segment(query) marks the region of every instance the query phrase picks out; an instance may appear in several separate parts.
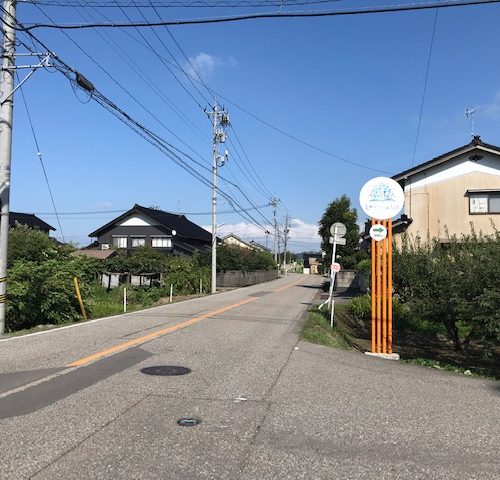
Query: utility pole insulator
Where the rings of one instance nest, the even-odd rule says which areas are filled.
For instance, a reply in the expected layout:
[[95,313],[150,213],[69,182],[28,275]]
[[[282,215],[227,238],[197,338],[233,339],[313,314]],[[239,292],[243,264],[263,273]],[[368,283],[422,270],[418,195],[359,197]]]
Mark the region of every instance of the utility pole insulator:
[[227,141],[227,134],[225,129],[229,126],[229,116],[225,110],[220,110],[215,100],[214,109],[210,112],[206,112],[208,116],[213,118],[213,158],[212,169],[213,177],[212,200],[212,243],[211,288],[211,293],[216,293],[217,289],[216,280],[217,250],[217,226],[216,221],[217,199],[217,188],[218,168],[226,163],[228,158],[229,153],[226,149],[224,155],[220,155],[218,145]]

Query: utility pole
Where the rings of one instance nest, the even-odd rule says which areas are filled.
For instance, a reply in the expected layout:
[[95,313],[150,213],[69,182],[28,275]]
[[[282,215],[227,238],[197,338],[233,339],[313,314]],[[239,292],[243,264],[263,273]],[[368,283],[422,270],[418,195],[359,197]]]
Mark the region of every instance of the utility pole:
[[5,332],[6,307],[5,303],[7,282],[7,262],[9,219],[10,177],[12,144],[13,100],[14,87],[15,45],[15,32],[16,4],[15,0],[4,0],[3,5],[4,10],[3,21],[2,61],[0,83],[0,213],[0,336]]
[[213,158],[212,171],[213,175],[212,196],[212,254],[211,277],[211,294],[216,293],[217,289],[216,281],[217,249],[217,226],[216,221],[217,199],[217,185],[218,167],[222,166],[226,163],[228,156],[227,149],[224,155],[220,155],[218,147],[219,143],[225,143],[227,137],[226,130],[230,123],[228,114],[225,109],[219,109],[217,102],[215,100],[213,112],[208,112],[208,115],[213,117]]
[[270,204],[273,208],[274,226],[274,258],[276,263],[278,263],[278,227],[276,213],[277,215],[277,209],[279,201],[276,197],[272,197],[274,198],[271,198]]
[[287,274],[287,261],[286,256],[289,230],[288,227],[288,212],[286,215],[285,225],[284,236],[284,260],[283,265],[284,263],[284,271],[285,277]]

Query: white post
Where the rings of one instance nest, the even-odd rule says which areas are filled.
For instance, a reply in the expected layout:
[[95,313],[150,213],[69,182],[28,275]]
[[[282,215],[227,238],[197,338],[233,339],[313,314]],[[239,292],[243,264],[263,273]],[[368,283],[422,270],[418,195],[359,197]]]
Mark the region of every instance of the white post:
[[[331,328],[333,328],[334,316],[334,305],[333,292],[335,277],[335,272],[330,267],[330,276],[331,280],[330,291],[330,297],[331,301],[330,308],[331,309],[330,314],[330,318]],[[335,263],[336,258],[336,230],[335,228],[335,233],[333,237],[334,238],[332,250],[332,259],[331,264]]]
[[13,107],[15,52],[15,40],[16,2],[12,0],[3,0],[3,36],[0,85],[0,204],[1,213],[0,218],[0,337],[5,332],[6,308],[5,302],[7,285],[7,263],[9,215],[10,179],[11,162]]
[[217,206],[217,178],[218,156],[218,149],[217,145],[218,139],[218,111],[217,102],[215,102],[213,114],[213,158],[212,171],[213,175],[212,196],[212,226],[211,265],[211,293],[213,294],[217,292],[216,279],[216,270],[217,260],[216,262],[217,247],[216,243],[217,239],[216,210]]
[[203,291],[203,287],[202,278],[200,278],[200,293],[201,295]]
[[126,312],[127,312],[127,291],[126,287],[124,287],[123,294],[123,311]]
[[170,287],[170,303],[172,303],[173,291],[173,284],[171,284]]

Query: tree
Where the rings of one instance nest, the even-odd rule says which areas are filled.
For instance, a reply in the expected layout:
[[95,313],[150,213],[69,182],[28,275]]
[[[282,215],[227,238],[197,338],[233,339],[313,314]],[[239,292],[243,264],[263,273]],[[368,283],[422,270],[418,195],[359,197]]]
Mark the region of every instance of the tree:
[[421,243],[418,239],[414,241],[404,237],[402,248],[393,250],[394,280],[394,289],[400,299],[408,305],[415,316],[436,323],[442,323],[457,350],[466,349],[471,340],[481,340],[486,347],[499,343],[500,334],[500,231],[490,237],[473,234],[459,238],[449,237],[444,245],[436,238],[427,243]]
[[19,224],[14,227],[9,229],[8,259],[8,267],[12,266],[15,262],[20,260],[25,261],[32,261],[39,263],[54,258],[67,255],[72,248],[58,246],[55,241],[42,231]]
[[349,197],[345,193],[341,197],[336,199],[328,205],[319,223],[320,227],[318,232],[322,239],[321,249],[326,252],[325,263],[331,263],[332,249],[329,239],[331,235],[330,228],[333,223],[340,222],[344,224],[347,229],[345,246],[337,246],[337,255],[339,255],[338,262],[345,268],[355,268],[358,262],[367,256],[365,252],[360,251],[359,244],[359,227],[357,223],[357,213],[356,209],[351,207],[351,202]]

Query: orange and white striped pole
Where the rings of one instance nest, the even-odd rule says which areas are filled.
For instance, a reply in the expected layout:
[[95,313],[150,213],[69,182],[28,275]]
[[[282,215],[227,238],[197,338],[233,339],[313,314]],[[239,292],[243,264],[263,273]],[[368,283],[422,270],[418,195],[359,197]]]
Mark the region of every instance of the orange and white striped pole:
[[376,177],[366,182],[360,191],[359,200],[362,209],[371,219],[370,237],[371,241],[371,351],[366,353],[397,359],[399,355],[393,353],[393,309],[392,300],[393,278],[392,246],[393,234],[392,230],[393,226],[392,218],[400,212],[404,205],[405,194],[403,188],[393,179],[385,177]]

